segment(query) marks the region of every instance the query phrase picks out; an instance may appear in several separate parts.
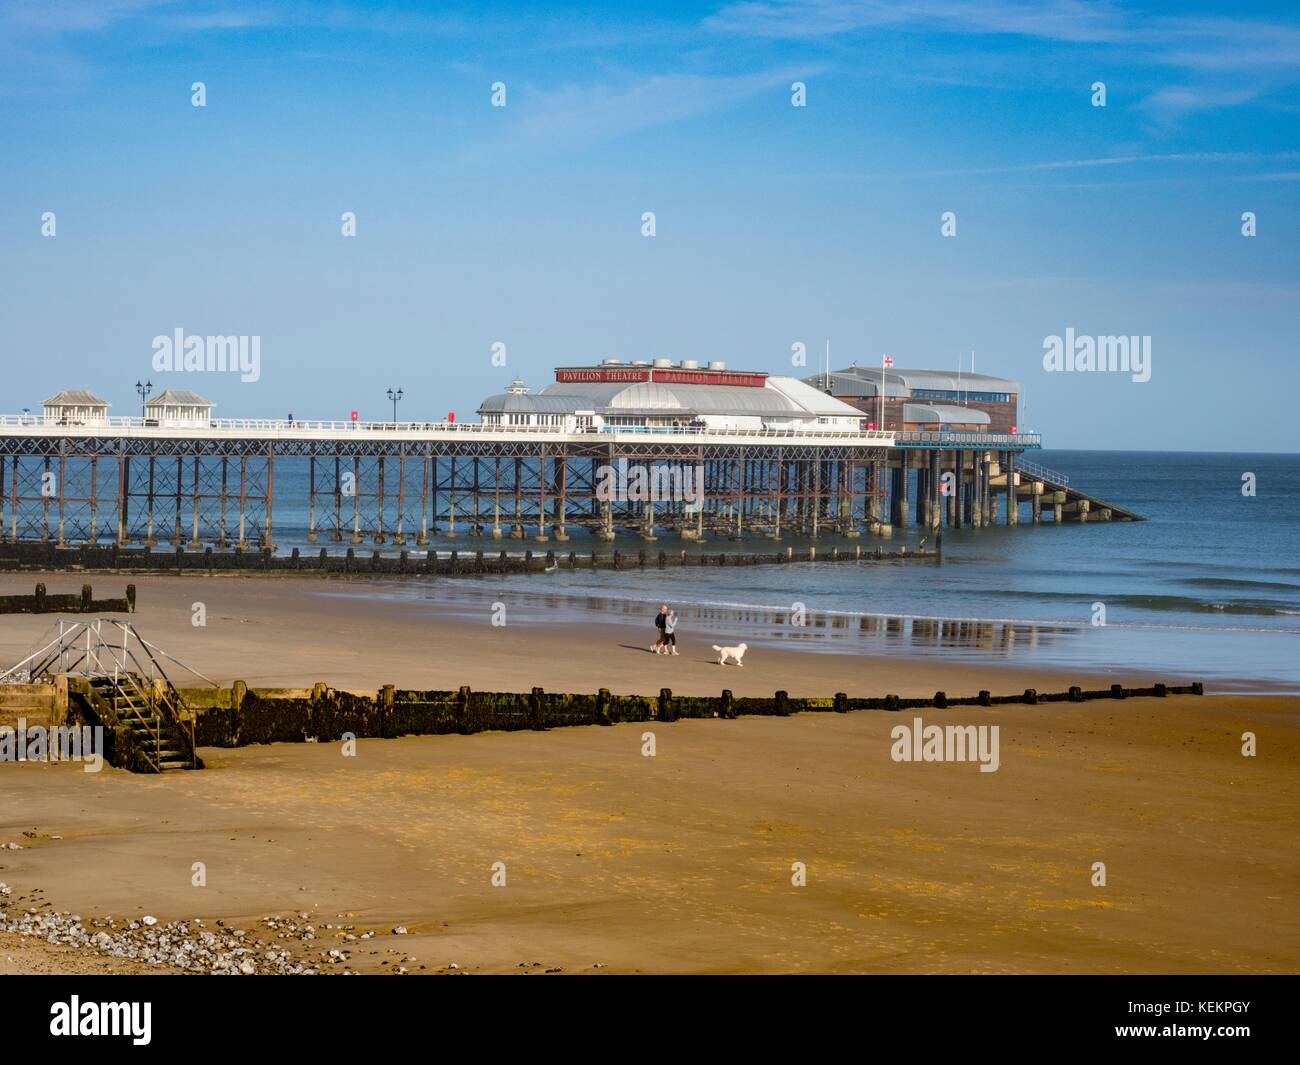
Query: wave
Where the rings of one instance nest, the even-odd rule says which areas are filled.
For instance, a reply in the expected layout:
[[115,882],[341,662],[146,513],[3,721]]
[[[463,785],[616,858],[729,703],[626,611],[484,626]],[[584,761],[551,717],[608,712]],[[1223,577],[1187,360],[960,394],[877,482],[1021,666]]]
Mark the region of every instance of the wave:
[[1271,617],[1294,616],[1300,613],[1300,605],[1289,601],[1240,599],[1208,599],[1201,597],[1163,594],[1124,593],[1120,594],[1068,592],[1064,591],[1022,591],[982,589],[971,594],[982,597],[1010,599],[1033,599],[1081,603],[1085,608],[1093,602],[1102,602],[1108,607],[1121,606],[1156,612]]
[[1180,579],[1180,583],[1202,587],[1258,589],[1264,590],[1300,592],[1300,583],[1213,577],[1195,577],[1193,578]]

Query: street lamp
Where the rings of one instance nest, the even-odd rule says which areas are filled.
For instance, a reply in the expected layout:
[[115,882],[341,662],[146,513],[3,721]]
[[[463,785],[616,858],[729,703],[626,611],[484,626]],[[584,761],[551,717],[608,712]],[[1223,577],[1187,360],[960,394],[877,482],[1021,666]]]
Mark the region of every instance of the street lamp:
[[387,392],[387,396],[393,404],[393,422],[397,423],[397,406],[398,402],[403,396],[403,391],[400,387],[395,391],[390,388]]
[[143,384],[136,380],[135,389],[141,398],[142,404],[142,419],[146,417],[146,411],[145,402],[150,393],[153,386],[151,382],[147,381]]

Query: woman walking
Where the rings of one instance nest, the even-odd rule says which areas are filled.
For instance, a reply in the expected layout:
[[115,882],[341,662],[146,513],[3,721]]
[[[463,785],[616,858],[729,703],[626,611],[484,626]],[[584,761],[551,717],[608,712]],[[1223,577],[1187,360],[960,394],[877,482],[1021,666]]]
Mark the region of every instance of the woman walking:
[[674,656],[678,655],[676,644],[676,630],[678,618],[674,611],[670,610],[665,618],[664,626],[665,644],[665,652]]

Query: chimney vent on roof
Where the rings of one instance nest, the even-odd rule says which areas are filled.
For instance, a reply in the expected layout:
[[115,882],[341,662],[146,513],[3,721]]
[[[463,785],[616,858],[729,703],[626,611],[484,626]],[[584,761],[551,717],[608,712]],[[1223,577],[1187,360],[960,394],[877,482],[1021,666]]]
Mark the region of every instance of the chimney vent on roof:
[[621,360],[614,358],[606,358],[601,361],[601,365],[608,366],[621,365]]
[[646,366],[650,365],[649,360],[640,359],[638,360],[632,360],[630,365],[637,366]]
[[652,361],[655,368],[667,368],[673,365],[672,360],[665,358],[657,358]]
[[682,369],[690,369],[694,370],[699,368],[699,364],[698,360],[690,359],[683,359],[680,364]]
[[710,360],[707,367],[710,371],[724,371],[726,368],[726,364],[724,361]]

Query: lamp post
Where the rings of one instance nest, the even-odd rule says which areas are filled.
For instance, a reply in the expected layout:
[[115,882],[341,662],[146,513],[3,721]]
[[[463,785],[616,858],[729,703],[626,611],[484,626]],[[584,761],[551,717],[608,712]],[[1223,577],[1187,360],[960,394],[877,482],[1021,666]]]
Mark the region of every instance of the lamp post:
[[403,391],[400,387],[395,391],[390,388],[387,392],[387,396],[393,405],[393,421],[396,425],[397,419],[397,404],[403,396]]
[[137,380],[135,385],[135,389],[140,396],[142,404],[142,419],[146,417],[146,411],[145,402],[152,389],[152,383],[148,381],[142,384]]

